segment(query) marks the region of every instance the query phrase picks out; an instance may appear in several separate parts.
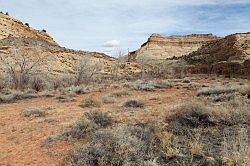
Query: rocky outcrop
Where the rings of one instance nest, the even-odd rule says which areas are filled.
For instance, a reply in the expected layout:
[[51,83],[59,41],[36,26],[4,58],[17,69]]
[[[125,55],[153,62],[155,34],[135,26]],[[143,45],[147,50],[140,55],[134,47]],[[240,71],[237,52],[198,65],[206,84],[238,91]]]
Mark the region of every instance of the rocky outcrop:
[[140,49],[135,52],[131,52],[128,57],[129,62],[130,61],[134,61],[137,59],[166,59],[177,58],[190,53],[197,50],[198,49],[203,45],[210,43],[219,39],[220,38],[211,34],[195,34],[183,36],[178,35],[174,36],[170,36],[164,37],[160,35],[156,34],[152,34],[154,35],[151,35],[147,42],[142,45]]
[[[24,56],[27,58],[27,63],[31,64],[35,62],[41,58],[42,64],[37,65],[36,72],[41,73],[45,73],[51,75],[71,74],[75,72],[74,69],[78,63],[84,59],[88,61],[88,65],[92,63],[93,65],[95,64],[101,67],[100,72],[104,74],[109,73],[111,69],[112,63],[114,63],[115,59],[106,55],[102,53],[81,51],[77,51],[70,49],[64,48],[46,41],[32,38],[19,38],[11,37],[0,40],[0,53],[2,58],[3,56],[5,63],[12,64],[19,60]],[[2,62],[0,62],[0,71],[4,72],[8,66]]]
[[21,61],[25,58],[25,62],[27,65],[35,63],[38,60],[43,62],[36,66],[35,72],[39,73],[43,73],[51,75],[71,74],[75,72],[74,68],[75,68],[77,63],[84,60],[85,61],[87,60],[88,65],[94,64],[98,66],[99,73],[104,74],[110,73],[115,59],[109,56],[102,53],[95,52],[79,51],[74,50],[65,48],[60,46],[49,36],[45,30],[40,31],[30,28],[28,24],[24,24],[20,21],[13,18],[6,14],[0,13],[0,54],[1,58],[0,63],[0,74],[4,73],[8,67],[13,66],[16,62]]
[[23,24],[22,22],[5,14],[1,13],[0,14],[0,40],[5,38],[12,37],[24,37],[42,40],[49,42],[56,45],[58,44],[53,40],[53,38],[47,34],[46,30],[41,30],[41,31],[30,28],[28,23]]
[[227,76],[236,75],[250,75],[250,33],[240,33],[236,34],[230,35],[216,41],[203,46],[196,51],[182,57],[190,64],[194,66],[190,69],[192,73],[201,73],[216,74],[229,75]]

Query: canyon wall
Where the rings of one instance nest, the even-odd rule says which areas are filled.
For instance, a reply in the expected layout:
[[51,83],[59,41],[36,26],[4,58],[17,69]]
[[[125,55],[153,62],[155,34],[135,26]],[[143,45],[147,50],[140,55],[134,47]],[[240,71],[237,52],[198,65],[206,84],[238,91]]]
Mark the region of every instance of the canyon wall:
[[202,46],[219,39],[220,38],[211,34],[195,34],[183,36],[178,35],[165,37],[157,34],[152,34],[154,35],[151,35],[147,42],[142,45],[140,49],[134,52],[131,52],[128,57],[128,61],[134,61],[140,59],[162,59],[162,60],[166,59],[177,58],[190,53],[197,50],[198,49]]
[[203,46],[197,50],[183,57],[183,59],[193,66],[191,70],[192,73],[201,73],[216,74],[229,75],[227,76],[236,75],[245,75],[250,76],[250,33],[236,33],[238,34],[233,34],[225,37],[216,41]]

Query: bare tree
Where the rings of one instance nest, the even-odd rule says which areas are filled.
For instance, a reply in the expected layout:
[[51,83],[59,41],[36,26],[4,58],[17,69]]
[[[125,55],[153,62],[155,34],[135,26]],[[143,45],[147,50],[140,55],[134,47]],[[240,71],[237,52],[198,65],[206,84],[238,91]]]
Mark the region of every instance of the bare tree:
[[4,67],[4,69],[9,77],[10,77],[12,83],[15,89],[23,90],[28,83],[30,77],[32,72],[39,66],[43,63],[45,59],[48,55],[43,55],[40,50],[36,49],[31,49],[26,48],[22,49],[14,49],[9,55],[5,54],[0,54],[0,62]]
[[101,65],[102,66],[100,62],[98,63],[99,62],[90,61],[92,60],[87,58],[83,58],[74,66],[75,76],[75,85],[79,85],[83,83],[85,84],[89,84],[93,79],[93,77],[99,73],[101,69]]

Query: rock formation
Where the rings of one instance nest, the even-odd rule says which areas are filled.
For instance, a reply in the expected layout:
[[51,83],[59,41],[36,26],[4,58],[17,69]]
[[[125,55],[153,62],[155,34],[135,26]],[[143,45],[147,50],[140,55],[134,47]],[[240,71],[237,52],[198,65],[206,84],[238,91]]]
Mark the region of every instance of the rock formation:
[[57,75],[74,73],[74,68],[82,59],[88,60],[88,64],[90,63],[98,65],[100,67],[101,65],[100,73],[106,74],[111,72],[111,67],[115,60],[115,59],[106,55],[102,53],[81,51],[71,50],[73,49],[67,49],[58,45],[53,39],[53,38],[48,35],[46,31],[38,31],[33,29],[19,21],[13,18],[6,14],[0,13],[0,55],[2,59],[0,62],[0,71],[5,72],[9,65],[15,65],[16,62],[25,58],[26,63],[34,63],[38,60],[43,62],[39,64],[35,71],[39,73],[41,72],[52,75]]
[[230,35],[218,40],[203,46],[197,50],[183,57],[189,64],[193,65],[191,72],[194,73],[199,73],[220,74],[229,76],[236,75],[246,75],[250,76],[250,33],[238,33],[236,34]]
[[182,56],[197,50],[199,48],[203,45],[210,43],[219,39],[220,38],[211,34],[195,34],[183,36],[175,35],[177,36],[170,36],[164,37],[157,34],[152,34],[154,35],[151,35],[147,42],[142,45],[140,49],[136,51],[129,54],[128,59],[130,61],[134,61],[137,59],[169,59]]
[[42,30],[40,31],[30,28],[28,23],[23,24],[22,22],[5,14],[1,13],[0,14],[0,40],[5,38],[12,37],[24,37],[42,40],[49,42],[56,45],[58,44],[54,41],[52,37],[51,37],[47,34],[46,30]]

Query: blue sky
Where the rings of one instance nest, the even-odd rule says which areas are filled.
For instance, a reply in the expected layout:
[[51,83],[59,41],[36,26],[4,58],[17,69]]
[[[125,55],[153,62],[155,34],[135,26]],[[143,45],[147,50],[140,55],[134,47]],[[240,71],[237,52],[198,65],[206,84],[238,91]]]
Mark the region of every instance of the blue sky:
[[250,31],[250,0],[136,0],[50,0],[0,0],[0,11],[7,12],[12,16],[24,22],[28,22],[33,28],[40,29],[46,29],[51,36],[62,46],[75,49],[104,52],[110,55],[116,55],[118,50],[123,50],[125,53],[127,49],[133,50],[139,48],[141,44],[145,42],[152,33],[158,33],[164,35],[186,34],[197,33],[212,33],[219,36],[224,36],[232,33],[241,32],[246,32]]

